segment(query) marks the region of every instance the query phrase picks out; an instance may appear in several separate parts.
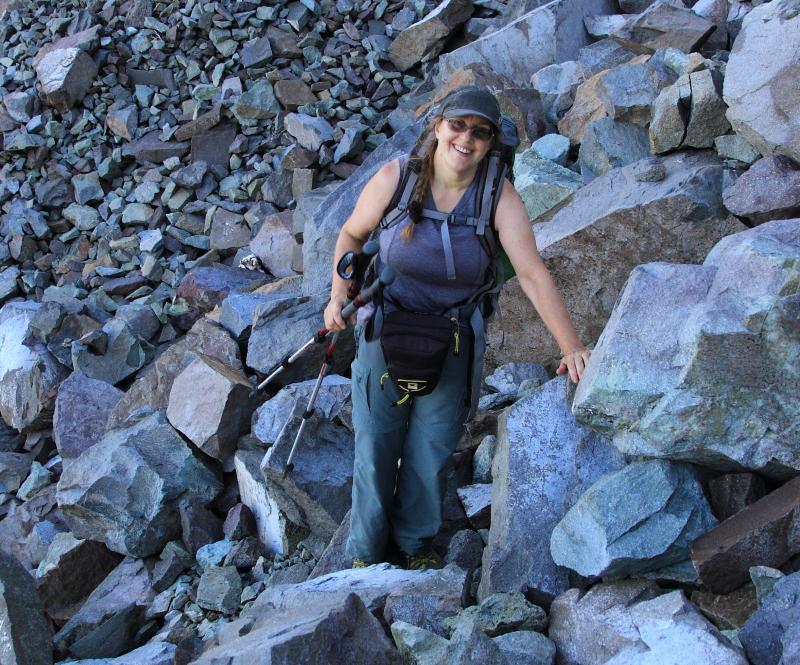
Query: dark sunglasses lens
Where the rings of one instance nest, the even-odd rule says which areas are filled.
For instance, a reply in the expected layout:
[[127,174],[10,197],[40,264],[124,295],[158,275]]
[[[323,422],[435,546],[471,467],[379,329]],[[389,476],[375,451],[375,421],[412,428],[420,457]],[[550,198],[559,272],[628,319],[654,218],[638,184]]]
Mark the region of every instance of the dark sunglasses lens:
[[476,140],[486,141],[490,140],[493,136],[493,131],[486,127],[476,127],[472,129],[472,134]]
[[452,131],[459,133],[463,133],[467,129],[467,125],[465,121],[458,119],[448,119],[447,122]]

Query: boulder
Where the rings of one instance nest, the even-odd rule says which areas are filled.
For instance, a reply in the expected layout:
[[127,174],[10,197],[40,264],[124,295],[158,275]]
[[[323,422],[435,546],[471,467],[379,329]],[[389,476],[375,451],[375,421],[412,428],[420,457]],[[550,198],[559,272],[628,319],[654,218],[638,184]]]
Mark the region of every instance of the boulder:
[[53,420],[53,436],[58,452],[65,461],[76,458],[85,450],[99,441],[105,432],[109,416],[120,400],[124,393],[104,381],[90,378],[79,372],[73,372],[59,387],[55,405]]
[[34,579],[16,559],[0,551],[0,631],[0,653],[4,664],[13,665],[52,665],[53,659],[51,640],[52,632],[49,622],[45,616],[42,602],[38,597]]
[[573,171],[540,156],[537,150],[532,147],[518,155],[515,160],[514,169],[515,186],[525,205],[529,218],[533,220],[549,212],[559,210],[583,184],[581,176]]
[[36,74],[48,103],[63,113],[67,113],[74,106],[84,98],[98,72],[98,68],[91,56],[82,49],[75,47],[52,50],[42,58],[36,65]]
[[490,523],[492,491],[492,485],[487,483],[480,483],[458,488],[458,496],[464,508],[466,515],[474,529],[488,528]]
[[305,424],[292,461],[293,466],[289,474],[284,473],[289,455],[301,424],[305,405],[296,405],[277,439],[264,456],[261,467],[267,482],[269,493],[291,522],[306,529],[326,540],[330,540],[350,508],[354,454],[354,440],[351,432],[316,414],[305,420]]
[[234,541],[240,540],[248,536],[255,535],[257,528],[255,518],[251,510],[247,506],[242,503],[238,503],[228,511],[223,526],[223,531],[227,539]]
[[550,607],[548,635],[557,647],[562,665],[602,665],[617,653],[638,643],[638,633],[629,611],[637,603],[654,598],[660,594],[660,589],[655,583],[642,579],[631,579],[597,584],[585,592],[575,588],[569,589],[555,598]]
[[404,662],[414,665],[438,665],[444,662],[449,650],[450,641],[432,632],[402,621],[396,621],[390,626],[393,639]]
[[166,412],[172,385],[177,375],[191,363],[199,353],[214,357],[227,366],[238,371],[243,371],[238,346],[227,331],[219,325],[207,319],[201,319],[191,328],[187,334],[164,351],[148,366],[139,373],[136,380],[119,401],[109,417],[108,428],[119,426],[142,408],[156,410],[162,413]]
[[68,372],[42,344],[36,343],[29,345],[24,344],[32,321],[41,305],[32,301],[8,302],[0,310],[0,414],[5,422],[19,431],[40,429],[51,422],[58,386]]
[[368,156],[357,170],[341,185],[329,193],[321,200],[317,197],[309,197],[308,206],[313,209],[304,208],[302,218],[304,222],[303,231],[303,294],[310,295],[324,293],[326,302],[329,295],[334,246],[340,229],[352,212],[357,199],[366,183],[384,163],[409,152],[413,146],[420,128],[411,127],[396,133]]
[[67,530],[62,509],[56,504],[56,486],[51,484],[27,501],[20,504],[10,503],[6,516],[0,522],[0,550],[12,556],[33,573],[41,562],[45,558],[48,549],[57,534]]
[[314,151],[318,151],[324,143],[328,143],[334,141],[333,129],[329,122],[323,118],[311,116],[299,113],[288,113],[284,119],[284,128],[297,142],[303,148]]
[[297,533],[298,529],[289,522],[267,490],[267,485],[259,466],[264,456],[263,452],[247,450],[238,450],[234,457],[234,467],[242,503],[251,510],[256,521],[258,538],[268,550],[286,556],[294,549],[294,545],[302,536]]
[[405,71],[420,63],[431,61],[439,55],[445,43],[451,36],[473,14],[473,4],[467,0],[443,0],[435,9],[424,16],[421,20],[406,28],[393,40],[389,52],[389,57],[398,70]]
[[[724,100],[728,107],[727,116],[736,133],[740,134],[762,155],[783,155],[800,162],[800,106],[796,82],[798,63],[797,54],[800,47],[800,18],[792,0],[781,0],[756,7],[744,19],[741,30],[735,41],[727,64],[723,92]],[[751,67],[754,62],[762,63],[758,68]]]
[[177,376],[172,385],[166,414],[170,423],[202,451],[214,458],[224,461],[234,453],[239,437],[249,429],[250,418],[256,406],[257,396],[251,396],[252,386],[247,377],[210,356],[200,355]]
[[285,79],[276,81],[274,88],[275,95],[281,105],[284,108],[290,111],[297,111],[298,107],[314,103],[318,100],[309,86],[303,80],[291,80]]
[[220,541],[223,537],[222,521],[217,515],[207,508],[202,500],[195,498],[189,498],[181,501],[179,507],[181,527],[181,539],[188,552],[195,553],[206,545]]
[[266,80],[259,80],[253,86],[238,97],[232,106],[231,110],[237,120],[242,121],[267,119],[275,117],[280,110],[280,106],[275,96],[272,85]]
[[632,17],[611,34],[614,39],[627,48],[639,53],[652,53],[662,48],[675,48],[687,53],[697,52],[716,28],[712,21],[693,12],[684,6],[682,2],[654,2],[638,16]]
[[276,308],[284,308],[290,303],[297,303],[298,297],[289,293],[267,293],[253,292],[251,293],[232,293],[224,299],[220,311],[219,322],[238,342],[246,342],[249,338],[253,323],[266,311]]
[[[610,315],[618,294],[632,268],[641,263],[652,260],[672,260],[678,262],[700,262],[719,238],[745,227],[733,219],[725,219],[721,201],[722,165],[712,153],[679,153],[664,158],[662,164],[665,174],[663,179],[642,181],[637,173],[643,162],[612,170],[583,187],[549,221],[533,225],[537,246],[564,299],[582,341],[588,345],[598,339]],[[510,361],[533,361],[554,364],[561,352],[514,279],[508,281],[500,295],[504,331],[496,320],[488,326],[487,365],[491,367]],[[497,351],[504,332],[505,347]],[[602,252],[596,252],[597,245],[604,248]]]
[[92,379],[115,385],[141,369],[152,358],[152,346],[134,333],[124,319],[115,317],[103,325],[102,329],[97,333],[105,342],[101,353],[90,344],[95,337],[88,336],[72,342],[71,349],[72,363],[75,370]]
[[[350,663],[354,665],[400,665],[400,659],[378,620],[370,612],[356,594],[351,593],[334,603],[316,604],[268,614],[260,622],[251,618],[223,626],[217,637],[218,645],[207,650],[199,659],[192,661],[197,665],[210,665],[221,662],[237,665],[261,661],[277,665],[291,665],[301,662],[308,665],[327,665],[331,663]],[[243,622],[246,628],[239,626]]]
[[792,218],[800,216],[800,168],[790,159],[779,155],[765,157],[757,161],[729,187],[723,191],[723,201],[726,208],[737,217],[746,219],[749,225],[759,224],[767,221]]
[[748,580],[750,567],[758,565],[779,567],[800,550],[800,477],[797,477],[723,522],[719,526],[700,537],[692,544],[692,559],[704,586],[718,593],[729,593]]
[[491,594],[478,605],[469,607],[452,616],[445,621],[445,627],[448,635],[452,635],[458,630],[459,626],[473,624],[479,627],[487,636],[494,637],[516,631],[543,631],[547,625],[547,616],[543,609],[527,601],[521,592],[517,592]]
[[789,665],[795,661],[800,653],[800,635],[797,630],[800,625],[800,573],[794,573],[777,581],[771,593],[764,598],[760,608],[748,620],[739,632],[739,638],[751,663],[755,665]]
[[141,559],[126,558],[114,569],[92,593],[83,605],[58,632],[53,639],[56,654],[62,658],[69,655],[77,659],[112,658],[130,651],[136,646],[135,639],[138,631],[144,621],[145,612],[155,596],[150,584],[148,571]]
[[745,165],[751,165],[759,159],[760,155],[744,138],[737,134],[725,134],[727,135],[717,137],[714,142],[715,148],[718,155],[721,159],[737,161]]
[[242,580],[234,566],[211,566],[204,571],[200,579],[197,591],[197,604],[206,609],[229,615],[235,613],[239,608],[242,591]]
[[696,590],[691,593],[690,599],[711,622],[721,630],[739,630],[747,620],[758,608],[757,594],[755,586],[749,582],[733,592],[726,594],[719,594],[706,590]]
[[182,280],[177,290],[177,295],[185,299],[190,306],[195,308],[201,312],[208,312],[221,303],[231,293],[237,292],[242,293],[251,291],[265,284],[267,280],[263,273],[228,266],[221,264],[201,265],[193,267]]
[[266,270],[276,277],[286,277],[296,274],[292,268],[292,257],[297,244],[292,232],[292,220],[293,214],[290,210],[266,217],[256,235],[250,240],[250,249],[259,259]]
[[638,603],[628,610],[635,631],[636,643],[626,647],[605,663],[605,665],[640,665],[647,663],[669,662],[679,652],[682,665],[705,665],[712,663],[723,665],[747,665],[748,661],[740,649],[731,644],[683,595],[682,591],[673,591],[656,598]]
[[557,125],[566,112],[571,108],[577,88],[587,77],[586,72],[579,62],[573,60],[549,65],[538,70],[531,78],[531,85],[537,92],[542,104],[543,109],[547,118],[553,125]]
[[444,55],[439,60],[441,76],[472,63],[482,63],[514,81],[527,82],[537,71],[549,65],[575,59],[580,48],[588,43],[589,39],[582,23],[584,16],[613,13],[614,9],[609,0],[554,0],[534,9],[515,21],[473,42]]
[[171,157],[183,157],[188,151],[190,146],[186,142],[162,141],[160,131],[152,131],[138,139],[124,144],[122,148],[122,157],[131,158],[140,164],[160,164]]
[[172,665],[178,661],[177,657],[180,652],[179,648],[174,644],[167,642],[153,641],[116,658],[108,659],[91,659],[83,661],[82,665]]
[[36,570],[36,579],[39,595],[49,617],[60,624],[69,619],[84,602],[91,593],[114,568],[119,564],[122,557],[110,551],[102,543],[77,539],[69,532],[57,534],[50,545],[46,555]]
[[793,385],[797,380],[796,300],[797,262],[800,255],[800,220],[774,221],[721,240],[709,254],[703,265],[648,264],[634,269],[577,390],[573,410],[578,420],[614,438],[615,445],[626,454],[686,461],[727,471],[749,469],[777,479],[792,478],[800,467],[800,457],[790,432],[800,408]]
[[211,501],[221,490],[221,484],[216,475],[208,466],[193,455],[189,447],[159,413],[153,413],[125,427],[109,431],[96,445],[86,450],[64,469],[58,484],[58,500],[73,533],[78,537],[104,542],[112,551],[143,557],[160,552],[166,543],[179,535],[178,502],[180,498],[195,497],[205,501]]
[[610,118],[603,118],[589,123],[584,132],[579,153],[579,161],[583,174],[601,175],[613,168],[622,167],[640,160],[650,155],[647,131],[643,128],[632,123],[614,120]]
[[250,229],[244,220],[244,216],[219,207],[213,215],[210,233],[210,249],[224,252],[230,250],[236,250],[247,245],[250,241]]
[[548,604],[557,595],[569,588],[568,573],[551,559],[549,538],[552,529],[578,497],[604,473],[620,469],[625,461],[604,438],[577,424],[569,411],[569,382],[565,376],[549,382],[504,411],[498,422],[498,438],[492,471],[493,481],[491,527],[487,546],[484,550],[482,575],[477,598],[483,599],[495,592],[522,591],[529,598]]
[[556,564],[568,567],[584,576],[618,576],[659,569],[688,559],[692,542],[717,524],[693,469],[689,465],[658,460],[632,463],[621,470],[603,477],[584,493],[554,528],[551,537],[551,554]]
[[513,663],[517,665],[553,665],[556,661],[556,647],[553,642],[542,634],[532,631],[523,630],[499,636],[493,639],[507,663]]

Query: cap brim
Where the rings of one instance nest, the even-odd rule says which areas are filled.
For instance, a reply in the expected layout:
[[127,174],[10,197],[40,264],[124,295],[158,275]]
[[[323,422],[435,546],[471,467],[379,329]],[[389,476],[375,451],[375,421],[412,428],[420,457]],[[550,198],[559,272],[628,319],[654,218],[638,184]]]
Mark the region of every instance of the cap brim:
[[480,111],[474,109],[458,108],[448,109],[441,116],[447,118],[466,116],[474,116],[481,117],[490,122],[495,129],[499,129],[499,126],[495,120],[490,116]]

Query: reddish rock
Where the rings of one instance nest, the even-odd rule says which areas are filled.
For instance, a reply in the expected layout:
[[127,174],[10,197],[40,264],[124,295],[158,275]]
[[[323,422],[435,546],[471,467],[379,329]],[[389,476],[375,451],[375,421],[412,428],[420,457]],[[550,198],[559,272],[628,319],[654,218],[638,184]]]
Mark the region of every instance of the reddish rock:
[[274,86],[274,92],[276,97],[280,103],[286,110],[294,112],[301,106],[316,102],[317,98],[306,83],[299,79],[297,80],[281,80],[276,82]]
[[252,512],[246,505],[239,503],[230,510],[227,515],[223,527],[223,531],[226,538],[232,541],[240,540],[248,536],[256,534],[256,523]]
[[721,521],[728,519],[764,496],[766,492],[762,478],[752,473],[736,473],[732,474],[725,474],[709,481],[710,503],[714,514]]
[[796,477],[781,487],[724,522],[694,541],[691,550],[691,556],[695,567],[704,585],[715,593],[729,593],[748,581],[750,566],[764,566],[779,567],[800,550],[800,477]]

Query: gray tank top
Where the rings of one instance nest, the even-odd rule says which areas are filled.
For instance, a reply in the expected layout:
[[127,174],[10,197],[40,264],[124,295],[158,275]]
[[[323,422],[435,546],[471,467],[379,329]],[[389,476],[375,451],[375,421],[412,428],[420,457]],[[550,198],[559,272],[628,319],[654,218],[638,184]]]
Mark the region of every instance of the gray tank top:
[[[484,286],[490,259],[472,226],[450,224],[449,231],[455,263],[455,279],[448,279],[441,230],[442,221],[423,218],[417,223],[410,241],[401,236],[404,228],[413,223],[406,214],[398,223],[382,231],[379,238],[381,264],[390,266],[395,272],[395,281],[384,289],[385,308],[389,311],[399,308],[415,312],[442,314],[466,301]],[[476,178],[468,187],[452,212],[468,216],[476,215]],[[437,209],[432,195],[429,191],[423,207],[433,210]],[[406,167],[407,156],[400,161],[401,170]]]

